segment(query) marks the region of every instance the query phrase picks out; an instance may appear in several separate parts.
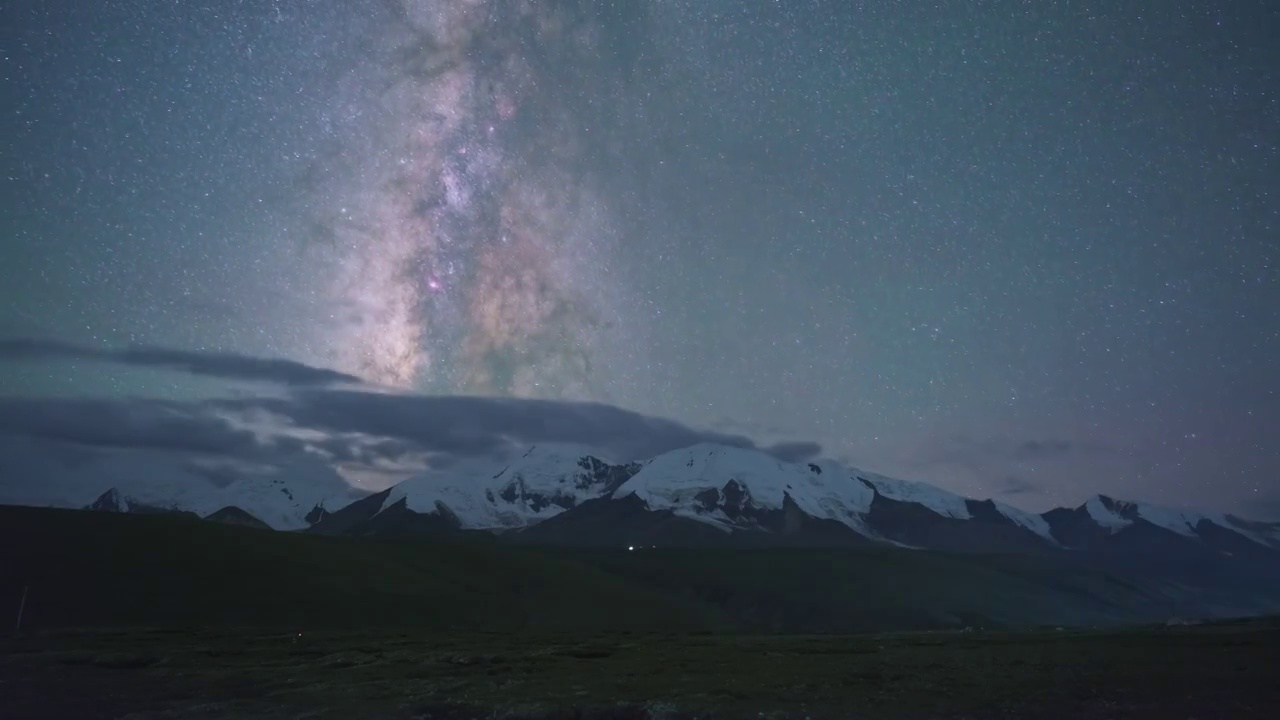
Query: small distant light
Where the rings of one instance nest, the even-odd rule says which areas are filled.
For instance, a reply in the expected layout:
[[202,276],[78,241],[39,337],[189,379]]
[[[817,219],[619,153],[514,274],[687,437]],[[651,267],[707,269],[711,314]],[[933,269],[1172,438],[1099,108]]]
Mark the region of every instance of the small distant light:
[[628,546],[628,550],[630,551],[634,551],[635,547],[633,546]]

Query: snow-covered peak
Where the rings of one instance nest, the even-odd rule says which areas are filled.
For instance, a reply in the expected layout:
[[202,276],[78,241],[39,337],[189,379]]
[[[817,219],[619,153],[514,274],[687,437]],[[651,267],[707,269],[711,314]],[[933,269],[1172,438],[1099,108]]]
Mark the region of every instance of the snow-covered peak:
[[1201,521],[1213,519],[1204,514],[1182,509],[1170,508],[1148,503],[1119,500],[1103,495],[1095,495],[1088,499],[1084,506],[1090,517],[1100,525],[1114,532],[1127,527],[1140,519],[1157,526],[1187,537],[1197,536],[1196,527]]
[[494,477],[502,487],[521,487],[524,491],[550,495],[560,495],[577,500],[599,496],[603,485],[618,484],[624,479],[610,472],[610,468],[622,467],[601,458],[598,453],[585,446],[565,444],[544,444],[535,446],[505,464]]
[[965,498],[925,483],[901,480],[870,473],[861,473],[857,476],[873,486],[877,492],[889,499],[920,504],[943,516],[959,519],[970,519],[971,515],[968,509]]
[[1129,526],[1133,521],[1121,515],[1124,505],[1118,505],[1113,499],[1100,495],[1094,495],[1087,500],[1084,507],[1089,516],[1099,525],[1114,532]]
[[870,511],[875,494],[872,488],[858,478],[863,474],[859,470],[846,466],[835,460],[823,459],[805,464],[807,468],[813,475],[813,480],[823,489],[819,494],[833,502],[838,500],[847,512],[864,515]]
[[1196,528],[1200,522],[1209,519],[1206,515],[1196,512],[1181,509],[1167,508],[1146,503],[1135,503],[1138,516],[1151,523],[1184,536],[1193,537],[1197,536]]
[[639,472],[614,492],[614,499],[634,494],[654,507],[683,504],[699,492],[711,488],[721,488],[731,479],[748,489],[752,498],[765,507],[781,508],[784,496],[792,484],[807,484],[812,473],[796,465],[786,463],[757,450],[703,443],[662,454],[644,463]]
[[1016,524],[1035,533],[1055,545],[1059,544],[1052,534],[1049,523],[1042,516],[1030,513],[998,501],[992,500],[993,504],[998,512]]
[[64,445],[0,438],[7,482],[0,485],[0,502],[31,505],[82,508],[102,502],[127,513],[140,507],[193,512],[203,517],[227,506],[236,506],[280,530],[307,528],[306,515],[321,501],[330,507],[342,507],[361,495],[320,458],[303,454],[286,464],[268,465],[226,461],[216,463],[200,461],[185,455],[151,450],[66,450]]
[[410,510],[421,513],[436,513],[443,506],[455,515],[467,528],[501,528],[519,525],[519,518],[508,518],[486,495],[492,496],[491,487],[494,476],[502,467],[491,462],[460,462],[446,469],[433,470],[407,479],[393,487],[383,505],[383,510],[403,501]]
[[1252,522],[1221,513],[1207,513],[1143,502],[1118,500],[1104,495],[1093,495],[1082,507],[1096,523],[1114,533],[1130,526],[1140,520],[1189,538],[1200,538],[1200,527],[1202,523],[1208,522],[1236,533],[1263,546],[1280,549],[1280,524]]
[[94,510],[112,512],[129,512],[131,505],[128,498],[124,497],[116,488],[110,488],[95,500],[88,508]]
[[661,454],[645,463],[639,472],[615,491],[614,499],[635,495],[652,510],[670,510],[678,514],[718,524],[729,524],[737,521],[730,514],[748,516],[754,513],[782,510],[787,497],[804,513],[813,517],[837,520],[856,530],[862,530],[862,515],[869,510],[871,493],[855,481],[851,472],[834,462],[796,464],[785,462],[758,450],[705,443]]
[[362,496],[327,463],[317,456],[301,455],[288,464],[268,467],[254,472],[242,472],[212,500],[223,504],[210,510],[200,509],[200,515],[206,515],[228,505],[235,505],[275,529],[290,530],[304,529],[309,526],[306,516],[317,506],[335,508],[344,506]]
[[553,516],[586,500],[602,496],[628,479],[636,467],[609,463],[588,447],[568,444],[543,444],[532,447],[513,457],[501,460],[488,458],[464,460],[447,468],[431,470],[405,480],[393,488],[383,507],[389,507],[403,500],[409,509],[421,513],[439,512],[442,506],[468,528],[497,529],[522,527]]

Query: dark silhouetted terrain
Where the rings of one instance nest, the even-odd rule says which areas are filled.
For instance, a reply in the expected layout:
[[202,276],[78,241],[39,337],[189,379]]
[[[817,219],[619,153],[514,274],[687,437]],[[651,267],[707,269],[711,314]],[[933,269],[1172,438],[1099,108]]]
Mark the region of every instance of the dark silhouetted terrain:
[[0,549],[4,569],[0,595],[16,603],[23,585],[30,587],[26,621],[30,627],[125,626],[165,627],[207,625],[291,628],[413,627],[446,630],[723,630],[783,632],[845,632],[1051,625],[1107,625],[1164,620],[1177,613],[1177,596],[1165,587],[1134,584],[1088,568],[1031,557],[954,554],[879,546],[860,548],[644,548],[639,550],[511,546],[484,534],[408,539],[333,537],[269,531],[164,514],[122,514],[0,506]]
[[565,720],[647,720],[689,718],[829,720],[943,720],[1013,718],[1268,719],[1276,717],[1280,694],[1273,672],[1280,661],[1280,624],[1253,620],[1238,624],[1098,632],[946,633],[846,636],[742,636],[647,633],[434,633],[416,630],[289,634],[221,630],[48,633],[0,641],[0,718],[238,718],[246,720],[376,718],[380,720],[468,720],[474,718]]

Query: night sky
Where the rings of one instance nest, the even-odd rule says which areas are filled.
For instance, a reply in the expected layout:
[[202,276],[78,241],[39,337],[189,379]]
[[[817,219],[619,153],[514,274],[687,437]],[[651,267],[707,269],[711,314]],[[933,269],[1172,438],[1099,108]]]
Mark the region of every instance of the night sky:
[[[4,119],[0,129],[0,337],[52,339],[91,348],[148,346],[291,360],[350,374],[398,393],[591,400],[759,441],[810,440],[857,466],[1039,511],[1096,493],[1280,518],[1280,8],[1268,1],[987,2],[455,0],[352,3],[296,0],[190,3],[108,1],[88,3],[8,3],[0,25]],[[189,399],[246,391],[159,367],[64,360],[0,363],[0,396]]]

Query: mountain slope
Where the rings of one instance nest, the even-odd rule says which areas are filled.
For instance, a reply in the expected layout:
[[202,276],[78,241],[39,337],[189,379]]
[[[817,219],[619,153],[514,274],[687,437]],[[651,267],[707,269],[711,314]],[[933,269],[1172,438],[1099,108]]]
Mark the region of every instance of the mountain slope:
[[0,506],[0,599],[17,598],[28,587],[24,626],[31,629],[78,626],[141,626],[145,627],[250,626],[284,634],[303,629],[411,626],[426,630],[457,631],[689,629],[721,627],[713,610],[614,577],[576,561],[535,551],[473,542],[394,542],[265,531],[171,515],[142,515]]
[[320,501],[334,481],[323,474],[241,478],[219,484],[189,479],[176,489],[174,476],[110,475],[128,481],[128,492],[116,490],[95,496],[97,508],[138,512],[183,510],[226,520],[229,506],[278,529],[307,528],[320,535],[439,538],[472,534],[492,542],[496,536],[515,544],[586,548],[856,548],[876,545],[988,555],[1018,555],[1053,568],[1062,564],[1117,574],[1172,598],[1172,606],[1195,608],[1209,616],[1266,610],[1280,593],[1280,558],[1276,526],[1222,515],[1189,512],[1095,496],[1076,508],[1062,508],[1037,516],[995,501],[969,499],[923,483],[893,479],[827,461],[795,465],[751,449],[703,444],[672,451],[638,464],[609,463],[577,445],[538,445],[506,460],[473,460],[434,470],[345,505]]
[[613,493],[614,500],[634,496],[652,511],[663,511],[718,526],[727,531],[742,529],[780,530],[779,517],[787,499],[808,517],[838,521],[856,532],[861,528],[861,513],[865,511],[870,496],[851,476],[839,469],[826,469],[816,464],[804,466],[780,461],[760,451],[709,444],[699,444],[663,454],[644,463],[638,472]]
[[607,495],[631,477],[639,467],[633,464],[614,464],[598,458],[586,447],[563,444],[542,444],[530,448],[518,456],[507,460],[479,459],[464,461],[445,469],[434,470],[406,480],[388,490],[358,502],[349,513],[343,508],[315,527],[320,533],[391,534],[435,533],[452,529],[504,531],[522,529],[554,516],[585,501]]
[[701,444],[668,452],[639,464],[621,465],[601,461],[581,446],[537,445],[510,462],[475,461],[423,474],[338,512],[316,530],[324,533],[403,534],[485,530],[521,533],[520,541],[583,546],[669,545],[726,546],[791,545],[845,547],[874,542],[966,552],[1047,554],[1083,550],[1104,552],[1113,547],[1128,553],[1174,551],[1174,562],[1213,550],[1262,562],[1280,555],[1272,542],[1276,528],[1233,518],[1170,510],[1149,504],[1123,503],[1099,496],[1080,508],[1035,515],[996,501],[965,498],[932,486],[868,473],[829,460],[803,464],[787,463],[755,450],[711,444]]
[[1088,569],[879,546],[844,550],[761,549],[549,550],[457,541],[392,541],[263,531],[169,515],[137,515],[0,506],[0,597],[15,597],[28,586],[27,627],[243,625],[286,633],[299,629],[412,625],[427,630],[718,630],[811,632],[957,628],[967,625],[1104,624],[1166,619],[1172,599]]
[[205,517],[205,520],[227,524],[264,530],[271,530],[270,526],[243,510],[234,506],[227,506]]
[[84,509],[102,512],[146,514],[174,514],[200,517],[192,511],[178,509],[170,505],[152,505],[130,496],[125,495],[115,488],[110,488]]
[[[994,501],[973,501],[933,487],[862,472],[831,461],[802,464],[787,463],[755,450],[703,444],[668,452],[648,461],[604,502],[583,503],[523,532],[529,541],[584,545],[678,544],[693,543],[702,546],[733,546],[788,545],[844,547],[881,540],[916,547],[979,552],[1041,552],[1058,546],[1045,519]],[[720,531],[720,535],[686,527],[692,521]]]
[[1162,507],[1154,504],[1119,500],[1103,495],[1095,495],[1077,508],[1059,508],[1046,512],[1043,516],[1054,538],[1065,547],[1077,549],[1165,549],[1171,546],[1186,547],[1199,547],[1218,554],[1222,552],[1260,558],[1280,558],[1272,541],[1272,526],[1265,523],[1250,523],[1224,514],[1209,514]]

